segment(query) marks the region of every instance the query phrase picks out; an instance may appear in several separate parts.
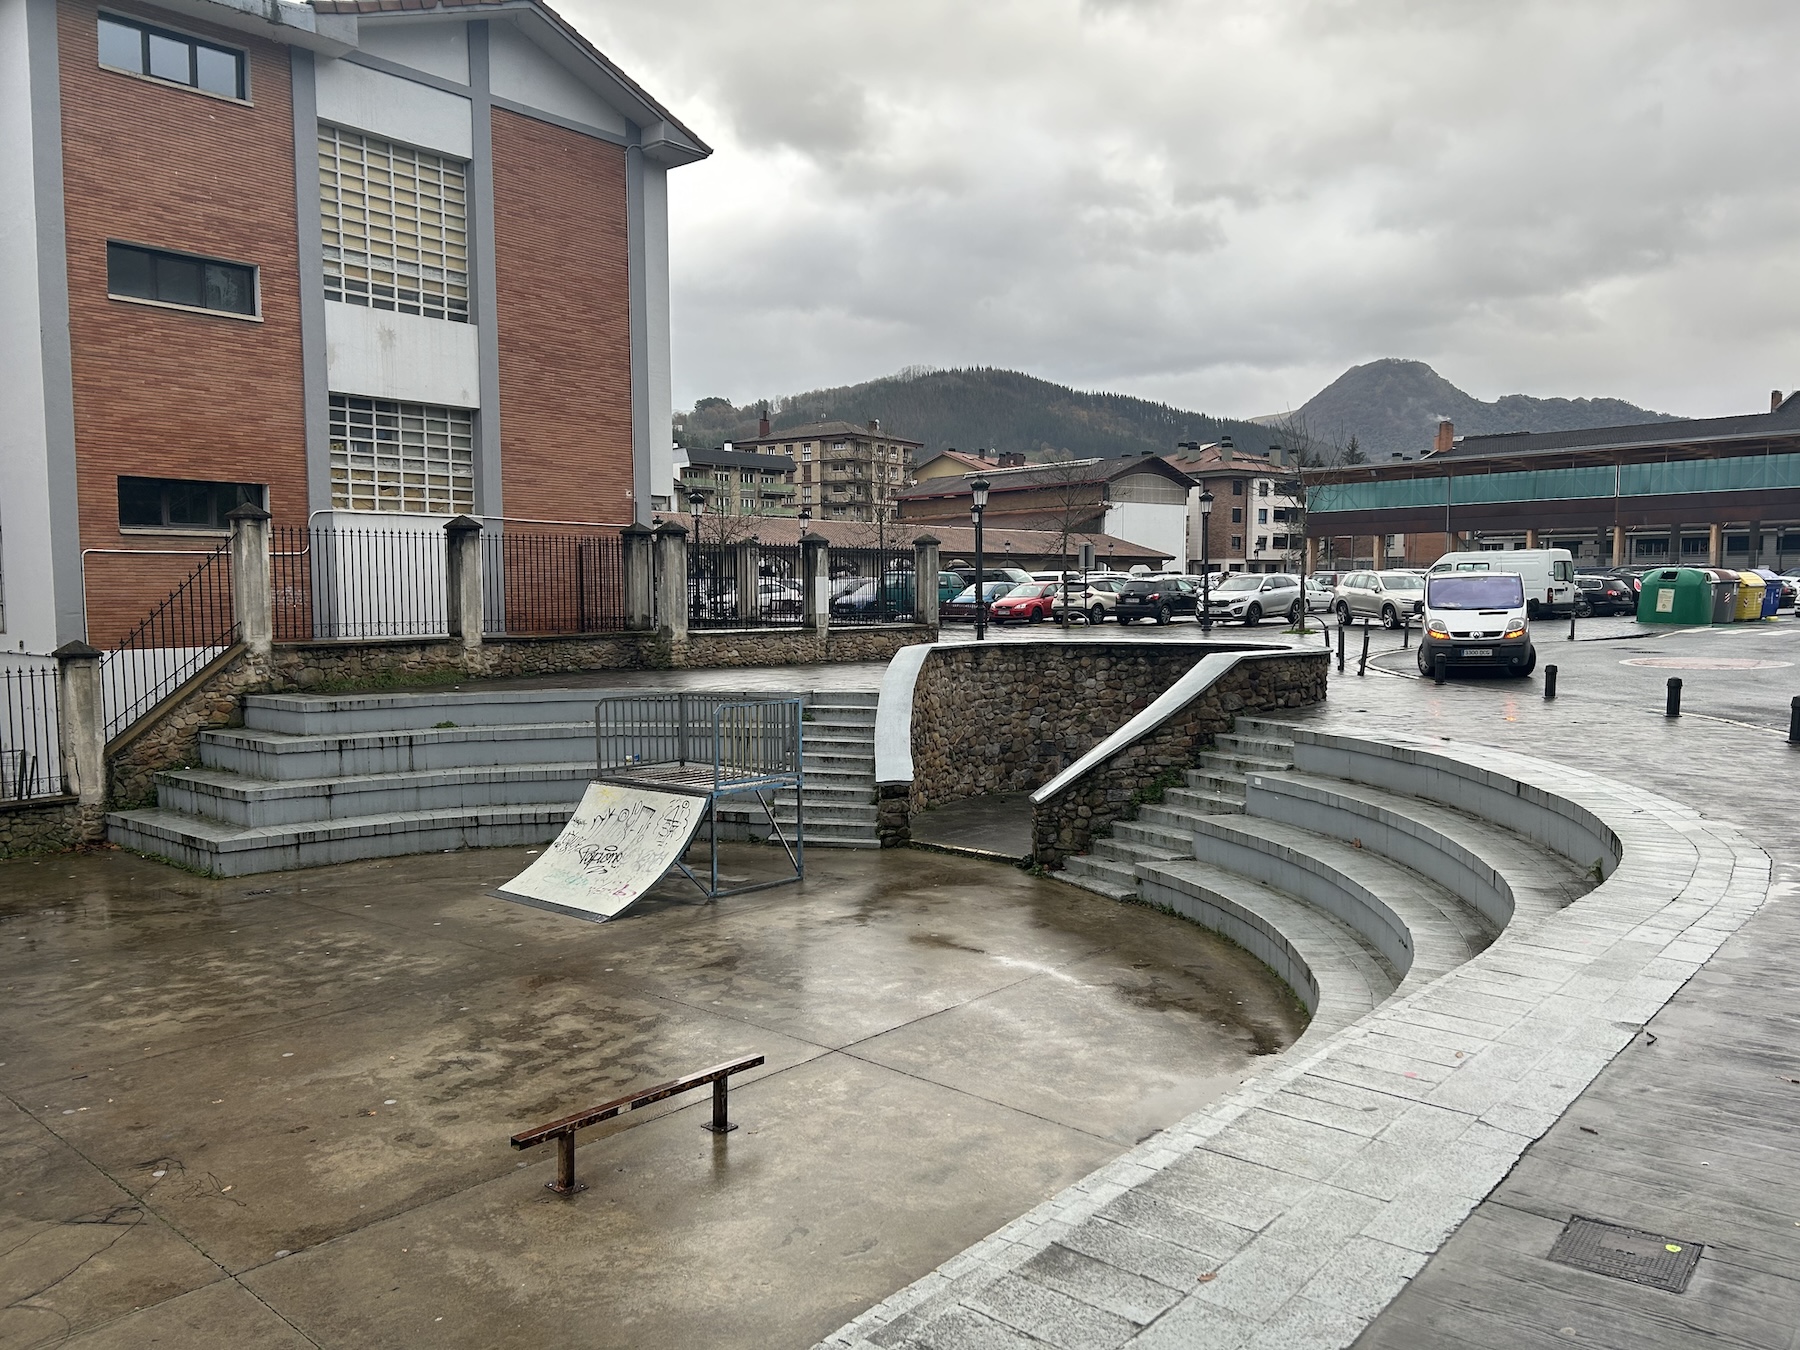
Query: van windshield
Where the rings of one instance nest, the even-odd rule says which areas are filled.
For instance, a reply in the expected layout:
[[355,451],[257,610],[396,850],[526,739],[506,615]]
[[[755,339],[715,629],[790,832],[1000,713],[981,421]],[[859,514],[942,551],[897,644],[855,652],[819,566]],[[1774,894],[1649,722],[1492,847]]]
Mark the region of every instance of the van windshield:
[[1519,608],[1524,602],[1522,578],[1515,574],[1496,573],[1476,574],[1446,574],[1431,575],[1428,582],[1427,603],[1430,608],[1441,610],[1474,610]]

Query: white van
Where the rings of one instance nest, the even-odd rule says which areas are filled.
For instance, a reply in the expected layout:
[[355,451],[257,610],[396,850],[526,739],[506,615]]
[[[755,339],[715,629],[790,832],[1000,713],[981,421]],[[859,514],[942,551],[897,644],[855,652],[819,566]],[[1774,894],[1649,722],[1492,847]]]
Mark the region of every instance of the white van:
[[1519,574],[1495,570],[1434,570],[1427,576],[1424,595],[1424,631],[1416,656],[1421,675],[1434,674],[1436,661],[1441,657],[1448,668],[1481,668],[1500,670],[1521,678],[1532,673],[1537,659],[1530,635],[1524,583]]
[[1469,551],[1445,554],[1431,566],[1430,576],[1445,572],[1505,572],[1519,575],[1523,579],[1528,617],[1567,616],[1574,611],[1580,592],[1575,582],[1572,556],[1566,548]]

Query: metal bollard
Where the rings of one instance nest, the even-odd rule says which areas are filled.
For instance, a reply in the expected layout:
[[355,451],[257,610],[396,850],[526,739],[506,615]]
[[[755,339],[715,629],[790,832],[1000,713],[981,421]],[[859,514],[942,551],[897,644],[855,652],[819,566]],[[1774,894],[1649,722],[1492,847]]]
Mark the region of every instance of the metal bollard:
[[1321,629],[1322,641],[1329,655],[1331,643],[1330,630],[1328,622],[1324,619],[1321,619]]
[[1667,682],[1667,690],[1665,715],[1670,718],[1679,718],[1680,712],[1682,681],[1679,677],[1670,677]]
[[1800,745],[1800,696],[1796,696],[1791,700],[1790,711],[1790,726],[1788,739],[1791,744]]
[[1543,696],[1545,700],[1553,700],[1556,696],[1558,668],[1555,664],[1550,664],[1545,667]]
[[1434,656],[1434,682],[1441,686],[1446,682],[1447,674],[1447,653],[1439,652]]
[[1365,675],[1368,662],[1370,635],[1369,628],[1366,623],[1362,632],[1362,647],[1358,671],[1359,677]]
[[1403,650],[1409,648],[1410,644],[1410,616],[1403,615],[1401,619],[1401,626],[1403,637]]
[[1577,615],[1576,610],[1572,607],[1570,617],[1570,625],[1569,629],[1568,640],[1572,641],[1576,640],[1576,621]]
[[1345,669],[1345,635],[1343,621],[1340,615],[1337,631],[1337,669],[1341,674]]

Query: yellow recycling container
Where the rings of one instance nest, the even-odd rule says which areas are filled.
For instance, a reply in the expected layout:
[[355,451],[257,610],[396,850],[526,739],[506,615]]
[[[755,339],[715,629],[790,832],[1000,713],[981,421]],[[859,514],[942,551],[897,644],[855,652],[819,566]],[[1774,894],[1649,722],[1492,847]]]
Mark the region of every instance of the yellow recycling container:
[[1752,572],[1739,572],[1739,583],[1734,617],[1736,621],[1758,621],[1762,615],[1765,583],[1763,578]]

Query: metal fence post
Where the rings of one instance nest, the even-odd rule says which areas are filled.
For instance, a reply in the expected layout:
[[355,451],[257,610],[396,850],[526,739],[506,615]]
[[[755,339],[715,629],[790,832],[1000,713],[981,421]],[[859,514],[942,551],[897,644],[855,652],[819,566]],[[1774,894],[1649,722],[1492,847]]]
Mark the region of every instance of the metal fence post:
[[654,532],[645,525],[633,523],[621,531],[623,583],[627,629],[634,631],[647,631],[655,627],[655,583]]
[[447,551],[447,575],[446,594],[448,635],[460,639],[465,650],[477,649],[482,643],[484,623],[482,524],[468,515],[458,515],[444,525]]
[[257,657],[267,658],[272,650],[273,628],[273,596],[270,550],[270,513],[253,504],[243,504],[227,514],[232,533],[230,543],[232,604],[240,641]]
[[57,716],[64,791],[76,796],[84,807],[103,805],[106,796],[105,721],[101,679],[101,652],[81,641],[72,641],[52,653],[58,662]]
[[737,620],[740,625],[748,627],[760,625],[762,617],[762,592],[760,570],[760,542],[754,535],[736,546],[734,559]]
[[809,532],[801,536],[804,595],[804,621],[806,626],[813,627],[821,638],[825,636],[829,621],[829,548],[827,539],[817,533]]
[[939,627],[939,604],[938,581],[941,540],[926,532],[913,540],[914,550],[915,619],[917,623],[935,628]]
[[655,531],[656,573],[655,586],[657,633],[666,641],[685,642],[688,636],[689,604],[687,528],[677,521],[666,521]]

